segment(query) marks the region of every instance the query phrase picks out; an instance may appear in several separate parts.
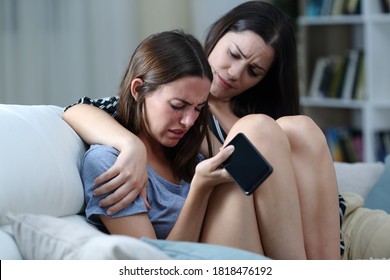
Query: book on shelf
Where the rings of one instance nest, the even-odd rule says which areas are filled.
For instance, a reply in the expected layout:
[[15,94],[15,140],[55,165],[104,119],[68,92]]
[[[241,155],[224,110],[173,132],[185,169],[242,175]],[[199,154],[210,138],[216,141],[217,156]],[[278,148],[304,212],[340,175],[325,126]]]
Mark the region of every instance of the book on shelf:
[[333,77],[334,63],[335,58],[332,56],[327,57],[321,57],[316,60],[313,73],[310,84],[308,96],[313,97],[329,97],[329,90],[332,78]]
[[331,78],[328,89],[328,97],[331,98],[341,98],[341,93],[344,82],[345,70],[346,72],[347,57],[345,56],[336,56],[333,61],[333,66],[332,73],[330,78]]
[[384,161],[385,157],[389,154],[390,154],[390,130],[383,130],[385,131],[381,131],[377,132],[375,136],[376,144],[377,160],[382,161]]
[[[324,16],[339,15],[343,15],[360,14],[360,4],[361,0],[308,0],[306,6],[305,15],[310,16]],[[382,1],[389,1],[387,0],[379,0]]]
[[352,98],[356,100],[364,100],[365,98],[365,63],[364,54],[363,52],[359,52],[358,62],[357,71],[354,83],[353,93],[352,94]]
[[328,58],[326,57],[321,57],[316,60],[313,73],[311,80],[309,91],[309,95],[313,97],[321,97],[322,95],[320,91],[320,86],[323,74],[324,74],[324,70],[328,62]]
[[382,12],[387,13],[389,13],[390,11],[390,0],[379,0],[381,3]]
[[354,87],[354,85],[357,73],[358,65],[359,54],[359,50],[355,49],[353,49],[348,52],[346,62],[346,67],[344,79],[344,83],[342,89],[341,98],[345,100],[351,99]]
[[329,89],[333,75],[334,65],[334,58],[332,57],[328,57],[328,59],[324,69],[322,75],[319,86],[320,95],[323,97],[329,97],[328,92],[329,94]]
[[320,57],[315,61],[313,72],[308,91],[308,96],[316,98],[320,97],[327,98],[336,98],[346,100],[356,99],[360,100],[364,99],[364,59],[362,50],[353,49],[342,55],[333,55],[325,57]]
[[340,15],[344,14],[344,10],[345,4],[349,1],[334,0],[331,7],[331,15]]
[[308,16],[317,16],[321,14],[322,4],[323,4],[323,0],[310,0],[307,2],[305,14]]
[[[321,15],[325,16],[327,15],[331,15],[332,11],[333,2],[337,2],[337,0],[333,1],[334,0],[323,0],[323,1],[321,9]],[[343,0],[338,0],[341,1]]]
[[356,14],[360,14],[361,12],[361,0],[346,0],[348,1],[344,1],[344,14],[351,15]]
[[343,162],[348,162],[350,163],[363,161],[363,154],[362,135],[361,130],[349,127],[330,127],[323,130],[326,137],[328,145],[332,155],[334,161]]

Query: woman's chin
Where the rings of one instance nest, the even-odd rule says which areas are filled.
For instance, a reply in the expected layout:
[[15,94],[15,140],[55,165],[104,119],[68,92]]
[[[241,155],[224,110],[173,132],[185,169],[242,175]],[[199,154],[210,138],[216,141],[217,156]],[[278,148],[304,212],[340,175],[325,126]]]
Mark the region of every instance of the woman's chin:
[[179,142],[180,139],[169,139],[171,140],[164,141],[163,145],[166,147],[171,148],[175,147]]

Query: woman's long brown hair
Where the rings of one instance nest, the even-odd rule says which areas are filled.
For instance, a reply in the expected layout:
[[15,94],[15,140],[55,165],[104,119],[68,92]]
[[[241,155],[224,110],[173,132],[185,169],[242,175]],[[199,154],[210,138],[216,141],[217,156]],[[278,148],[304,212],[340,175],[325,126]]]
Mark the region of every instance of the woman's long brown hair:
[[240,32],[248,30],[253,32],[260,36],[266,44],[273,48],[275,52],[275,58],[271,67],[266,75],[258,84],[235,97],[231,99],[232,110],[239,117],[254,113],[262,113],[276,119],[282,116],[299,114],[299,97],[297,63],[297,56],[295,34],[293,23],[289,16],[279,9],[270,3],[259,1],[249,1],[235,7],[210,26],[205,43],[205,52],[208,57],[217,43],[228,32]]
[[[176,30],[158,33],[148,37],[138,46],[134,53],[126,70],[120,86],[120,97],[118,107],[118,114],[117,119],[121,124],[136,135],[142,132],[147,133],[147,127],[142,112],[146,95],[150,94],[163,85],[174,81],[180,78],[188,76],[199,77],[207,77],[211,82],[213,77],[211,69],[209,65],[203,49],[199,41],[192,36],[181,31]],[[166,147],[166,155],[171,159],[175,176],[187,181],[191,180],[195,172],[195,167],[198,162],[198,155],[202,141],[208,132],[207,126],[208,120],[208,109],[206,105],[202,109],[198,118],[194,124],[176,146],[171,148]],[[139,94],[137,101],[134,99],[131,92],[131,83],[135,78],[139,78],[143,80],[143,84],[136,89]]]

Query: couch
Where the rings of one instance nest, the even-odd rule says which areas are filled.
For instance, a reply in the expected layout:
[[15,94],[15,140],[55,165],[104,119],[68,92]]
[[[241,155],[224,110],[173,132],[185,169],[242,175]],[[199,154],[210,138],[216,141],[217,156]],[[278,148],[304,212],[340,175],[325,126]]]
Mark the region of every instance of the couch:
[[[106,235],[87,223],[83,215],[84,200],[82,183],[79,174],[81,160],[86,149],[86,145],[62,118],[63,108],[52,105],[20,105],[0,104],[0,129],[2,133],[0,140],[0,171],[0,259],[264,259],[263,256],[227,247],[187,242],[179,242],[143,239],[139,240],[131,237]],[[365,198],[381,175],[385,167],[382,162],[374,163],[335,163],[340,192],[355,192]]]

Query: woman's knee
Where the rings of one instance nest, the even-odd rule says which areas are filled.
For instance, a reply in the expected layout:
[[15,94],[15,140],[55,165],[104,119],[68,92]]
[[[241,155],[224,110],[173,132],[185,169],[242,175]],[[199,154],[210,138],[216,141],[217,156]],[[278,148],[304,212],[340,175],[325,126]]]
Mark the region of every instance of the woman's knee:
[[244,133],[251,141],[254,141],[254,144],[259,143],[263,147],[269,146],[270,147],[275,147],[275,145],[279,145],[277,147],[288,146],[288,140],[285,134],[279,125],[270,117],[266,115],[260,114],[251,114],[243,117],[236,122],[233,126],[229,133],[227,141],[235,135],[240,132]]
[[328,150],[327,142],[325,136],[323,132],[318,126],[310,117],[300,115],[298,116],[289,116],[283,117],[277,120],[277,122],[280,126],[286,135],[293,150],[301,149],[307,151],[321,153]]

